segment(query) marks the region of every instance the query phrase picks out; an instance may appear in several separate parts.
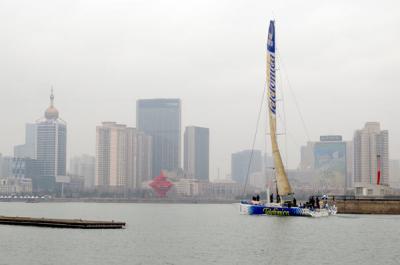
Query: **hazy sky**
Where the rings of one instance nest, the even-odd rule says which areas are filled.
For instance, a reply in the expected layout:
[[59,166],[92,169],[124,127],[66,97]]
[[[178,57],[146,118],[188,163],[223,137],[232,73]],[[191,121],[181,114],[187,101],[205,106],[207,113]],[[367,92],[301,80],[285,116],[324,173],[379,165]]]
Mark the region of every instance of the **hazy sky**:
[[[193,125],[209,127],[211,140],[211,177],[216,178],[218,167],[221,177],[230,172],[230,153],[251,147],[258,110],[265,80],[265,45],[269,19],[276,18],[277,46],[282,63],[278,76],[284,77],[279,84],[283,94],[287,119],[287,149],[289,167],[296,167],[299,161],[299,149],[307,140],[291,91],[295,94],[305,121],[311,140],[317,140],[320,134],[342,134],[346,140],[350,140],[355,129],[361,128],[366,121],[380,121],[383,128],[390,131],[390,158],[400,158],[400,85],[400,4],[396,1],[234,1],[196,0],[175,1],[65,0],[0,0],[0,153],[11,155],[14,145],[24,143],[24,124],[40,118],[49,103],[50,86],[54,85],[56,106],[68,124],[68,156],[95,152],[95,126],[102,121],[115,121],[135,127],[135,103],[138,98],[182,98],[182,126]],[[264,149],[265,116],[264,114],[256,147]]]

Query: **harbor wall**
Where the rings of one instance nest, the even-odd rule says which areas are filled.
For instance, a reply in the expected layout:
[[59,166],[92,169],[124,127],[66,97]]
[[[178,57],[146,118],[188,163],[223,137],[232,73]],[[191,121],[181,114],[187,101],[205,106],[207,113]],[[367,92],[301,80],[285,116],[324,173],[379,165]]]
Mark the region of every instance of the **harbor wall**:
[[400,214],[400,200],[375,199],[352,199],[350,200],[337,200],[335,201],[339,214],[386,214],[395,215]]

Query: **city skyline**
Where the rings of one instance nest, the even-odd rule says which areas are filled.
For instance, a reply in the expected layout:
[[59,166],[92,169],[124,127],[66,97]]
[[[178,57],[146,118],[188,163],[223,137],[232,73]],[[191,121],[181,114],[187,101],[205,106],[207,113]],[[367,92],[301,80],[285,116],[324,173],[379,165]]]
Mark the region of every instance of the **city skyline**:
[[[50,106],[46,109],[42,118],[37,120],[35,124],[27,123],[25,127],[25,144],[15,146],[15,158],[6,156],[5,165],[0,165],[0,169],[6,172],[2,178],[16,177],[22,184],[31,175],[33,190],[54,192],[56,182],[63,183],[66,176],[72,188],[73,181],[79,181],[86,190],[117,187],[126,188],[132,191],[142,189],[155,175],[152,171],[154,159],[153,152],[176,154],[171,156],[167,155],[168,160],[162,168],[173,178],[184,178],[189,181],[178,184],[180,194],[193,194],[189,186],[198,184],[190,180],[207,182],[215,180],[209,177],[209,128],[194,126],[186,126],[184,136],[181,135],[181,99],[138,99],[136,106],[140,110],[137,116],[141,129],[131,127],[113,122],[104,122],[96,128],[96,155],[90,163],[87,156],[76,157],[75,162],[70,164],[68,175],[66,169],[66,145],[67,139],[66,122],[59,117],[59,113],[54,104],[53,88],[50,95]],[[361,194],[384,193],[389,184],[398,185],[398,175],[389,176],[389,170],[397,173],[396,160],[389,157],[389,130],[380,131],[380,122],[366,122],[364,129],[355,129],[353,141],[344,142],[341,135],[322,135],[319,142],[309,142],[300,148],[301,160],[297,171],[290,171],[290,175],[309,173],[309,177],[318,176],[314,181],[322,183],[322,187],[329,187],[336,191],[341,190],[346,192],[354,187]],[[243,185],[247,174],[249,159],[253,150],[243,150],[231,154],[231,179]],[[268,169],[262,162],[262,151],[254,149],[253,164],[249,173],[249,181],[261,189],[265,182],[264,175]],[[171,158],[179,157],[177,148],[183,143],[183,164]],[[379,164],[382,189],[378,191],[376,175]],[[94,182],[89,169],[95,160],[96,162],[96,172]],[[38,174],[33,167],[27,171],[32,159],[37,159]],[[153,141],[157,136],[160,144],[154,148]],[[392,160],[392,168],[388,167]],[[171,139],[177,143],[171,144]],[[32,150],[38,151],[32,155]],[[165,167],[176,164],[170,168]]]
[[[106,12],[109,6],[103,2],[90,2],[86,5],[67,8],[51,2],[37,14],[31,14],[29,8],[16,3],[7,3],[1,10],[0,20],[5,27],[1,42],[7,44],[0,51],[3,76],[0,82],[1,91],[7,91],[7,97],[0,98],[0,120],[4,123],[1,129],[0,152],[11,156],[13,146],[22,142],[25,123],[35,121],[42,105],[46,104],[49,87],[54,84],[58,105],[69,125],[68,157],[85,153],[94,155],[95,145],[92,129],[103,121],[112,120],[135,127],[135,101],[144,98],[180,98],[182,102],[182,125],[194,124],[212,129],[213,134],[210,150],[210,177],[215,178],[219,172],[222,179],[230,170],[230,153],[250,148],[265,77],[265,44],[268,18],[275,17],[278,31],[277,39],[283,64],[280,88],[284,91],[287,104],[288,162],[290,168],[295,168],[300,160],[299,147],[309,140],[317,140],[319,135],[340,134],[347,140],[352,139],[353,131],[368,121],[378,121],[391,132],[390,155],[392,159],[400,159],[400,128],[394,113],[398,112],[397,99],[398,95],[395,69],[400,59],[397,52],[399,18],[393,1],[382,5],[368,1],[348,3],[337,2],[328,6],[317,1],[304,4],[290,3],[259,2],[250,7],[245,1],[237,1],[228,8],[220,3],[206,2],[196,4],[196,9],[189,3],[181,4],[167,15],[164,4],[154,6],[150,3],[143,3],[139,8],[118,2],[114,7],[118,15]],[[308,132],[304,132],[291,91],[296,95]],[[263,124],[255,148],[264,150]],[[10,110],[18,103],[18,111],[10,118]],[[99,11],[90,11],[90,5],[95,5]],[[162,24],[155,23],[160,17],[164,18]],[[49,22],[59,29],[56,34]],[[93,17],[92,21],[85,20],[86,15]],[[148,11],[147,17],[140,15]],[[290,81],[290,90],[286,76]]]
[[[26,152],[31,153],[32,151],[28,149],[32,147],[28,144],[32,145],[32,136],[35,126],[36,128],[38,124],[27,122],[25,124],[25,144],[13,144],[13,151],[14,157],[24,157],[19,154]],[[184,168],[183,158],[184,154],[184,139],[183,134],[180,137],[180,146],[179,151],[180,149],[181,154],[179,155],[181,160],[179,164],[179,168]],[[214,172],[214,176],[210,174],[210,180],[225,179],[232,179],[231,177],[232,171],[228,170],[225,178],[220,176],[218,177]],[[88,153],[90,152],[85,153],[75,154],[69,155],[67,161],[71,160],[74,157],[88,154],[95,156],[96,154],[96,147],[93,153]],[[144,101],[161,100],[158,98],[153,99],[138,99],[137,102]],[[297,164],[295,164],[293,168],[295,169],[301,166],[301,159],[300,158]],[[230,155],[236,152],[240,152],[249,148],[244,148],[246,149],[234,150]],[[52,88],[51,97],[51,103],[54,98],[53,94],[53,90]],[[186,125],[181,124],[181,131],[183,131]],[[299,157],[301,158],[301,149],[304,146],[300,146]],[[390,160],[396,160],[398,158],[390,156]],[[56,119],[58,119],[58,110],[54,109],[57,115]],[[0,152],[4,156],[10,156],[10,155]],[[353,135],[357,131],[356,127],[353,131]],[[352,138],[348,139],[343,139],[351,142]],[[368,121],[366,123],[374,123],[376,122]],[[68,163],[67,170],[68,170],[70,166]],[[160,99],[163,100],[169,100],[171,99]],[[230,162],[229,166],[232,167],[232,165]],[[40,122],[39,118],[36,122]],[[266,154],[269,154],[268,149]],[[108,121],[104,122],[101,123],[107,123]],[[50,108],[52,108],[52,102]],[[180,103],[180,99],[178,99]],[[135,124],[137,123],[135,120]],[[212,155],[210,152],[210,156]],[[283,155],[285,156],[285,152]],[[30,157],[29,155],[26,157]],[[36,135],[33,136],[36,137]],[[173,100],[177,99],[172,99]]]

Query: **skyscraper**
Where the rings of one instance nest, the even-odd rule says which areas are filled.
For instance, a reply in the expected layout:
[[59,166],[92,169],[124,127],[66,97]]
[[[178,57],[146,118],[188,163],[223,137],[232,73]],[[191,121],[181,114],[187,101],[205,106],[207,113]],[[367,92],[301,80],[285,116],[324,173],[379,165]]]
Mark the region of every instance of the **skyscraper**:
[[54,96],[52,91],[50,98],[50,106],[46,109],[44,118],[39,120],[36,124],[36,155],[39,171],[39,176],[33,179],[33,190],[40,191],[50,192],[54,191],[56,179],[59,176],[66,176],[66,155],[67,133],[67,127],[65,121],[59,118],[59,112],[54,106]]
[[13,174],[12,170],[13,166],[13,157],[7,156],[2,156],[0,153],[0,178],[4,178],[11,177]]
[[155,175],[159,174],[161,170],[175,170],[181,167],[181,157],[180,153],[181,147],[181,103],[179,99],[146,99],[144,100],[138,100],[136,107],[136,118],[138,130],[152,137],[152,174]]
[[346,178],[346,190],[352,189],[354,186],[354,145],[352,141],[348,141],[347,143],[346,141],[346,171],[347,169]]
[[96,131],[96,186],[127,186],[128,179],[127,168],[127,155],[128,150],[127,139],[127,129],[126,125],[118,124],[114,122],[103,122],[101,126],[97,126]]
[[38,168],[37,161],[34,159],[29,158],[25,157],[26,158],[19,158],[16,157],[12,158],[12,175],[13,177],[22,179],[23,178],[28,178],[32,179],[36,178],[39,174],[39,170]]
[[320,141],[314,143],[314,164],[313,168],[319,177],[319,188],[323,188],[326,187],[337,192],[343,193],[346,186],[347,167],[346,148],[346,142],[342,141],[342,136],[338,135],[326,135],[324,136],[320,136]]
[[313,170],[314,168],[314,159],[315,161],[314,154],[314,146],[315,142],[313,142],[309,141],[305,146],[301,146],[301,159],[299,167],[299,169],[304,170]]
[[354,180],[357,193],[357,186],[359,194],[364,187],[368,189],[367,194],[373,194],[378,182],[378,166],[380,165],[381,172],[380,183],[382,185],[389,185],[389,158],[388,143],[389,139],[387,130],[381,130],[379,122],[367,122],[364,128],[355,132],[353,140],[354,146]]
[[74,156],[74,157],[70,159],[69,173],[73,175],[83,177],[84,179],[84,186],[87,190],[94,187],[95,177],[95,157],[88,155],[82,155],[80,156]]
[[37,128],[36,124],[28,123],[27,123],[25,127],[25,144],[14,146],[14,157],[19,158],[29,158],[34,159],[36,158],[36,154]]
[[400,188],[400,160],[390,160],[389,163],[389,172],[390,186],[394,188]]
[[[254,150],[252,153],[252,150],[245,150],[232,154],[231,159],[231,173],[232,179],[238,183],[244,184],[246,180],[246,176],[258,172],[262,172],[262,155],[260,150]],[[250,159],[251,159],[251,163],[249,168]]]
[[209,129],[200,127],[190,126],[186,127],[184,135],[184,169],[192,178],[200,180],[209,181]]
[[122,124],[118,124],[114,122],[103,122],[101,126],[97,126],[96,131],[96,178],[95,185],[106,187],[123,187],[131,189],[141,188],[141,181],[149,178],[151,162],[150,159],[151,149],[151,138],[143,133],[138,133],[136,129]]
[[152,169],[152,137],[142,132],[138,131],[136,132],[137,146],[137,163],[136,161],[137,169],[137,184],[140,188],[141,183],[145,181],[151,180],[153,178]]

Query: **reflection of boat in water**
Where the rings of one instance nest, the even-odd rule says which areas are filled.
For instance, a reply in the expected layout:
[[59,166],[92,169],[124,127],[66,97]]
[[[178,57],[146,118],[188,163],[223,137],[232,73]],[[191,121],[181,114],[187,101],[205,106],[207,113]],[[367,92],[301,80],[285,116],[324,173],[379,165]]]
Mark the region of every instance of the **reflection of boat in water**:
[[270,133],[271,141],[272,153],[274,161],[276,179],[277,199],[276,203],[271,202],[263,203],[258,200],[246,201],[241,201],[239,211],[243,214],[256,215],[267,214],[265,215],[284,216],[295,216],[318,217],[328,216],[332,214],[336,214],[336,207],[330,207],[327,203],[327,199],[324,203],[323,207],[319,207],[318,203],[315,207],[314,201],[311,205],[298,207],[294,198],[294,193],[290,185],[282,160],[277,141],[277,130],[276,114],[277,110],[276,105],[276,74],[275,45],[275,22],[270,20],[267,48],[267,69],[268,98],[269,120]]

